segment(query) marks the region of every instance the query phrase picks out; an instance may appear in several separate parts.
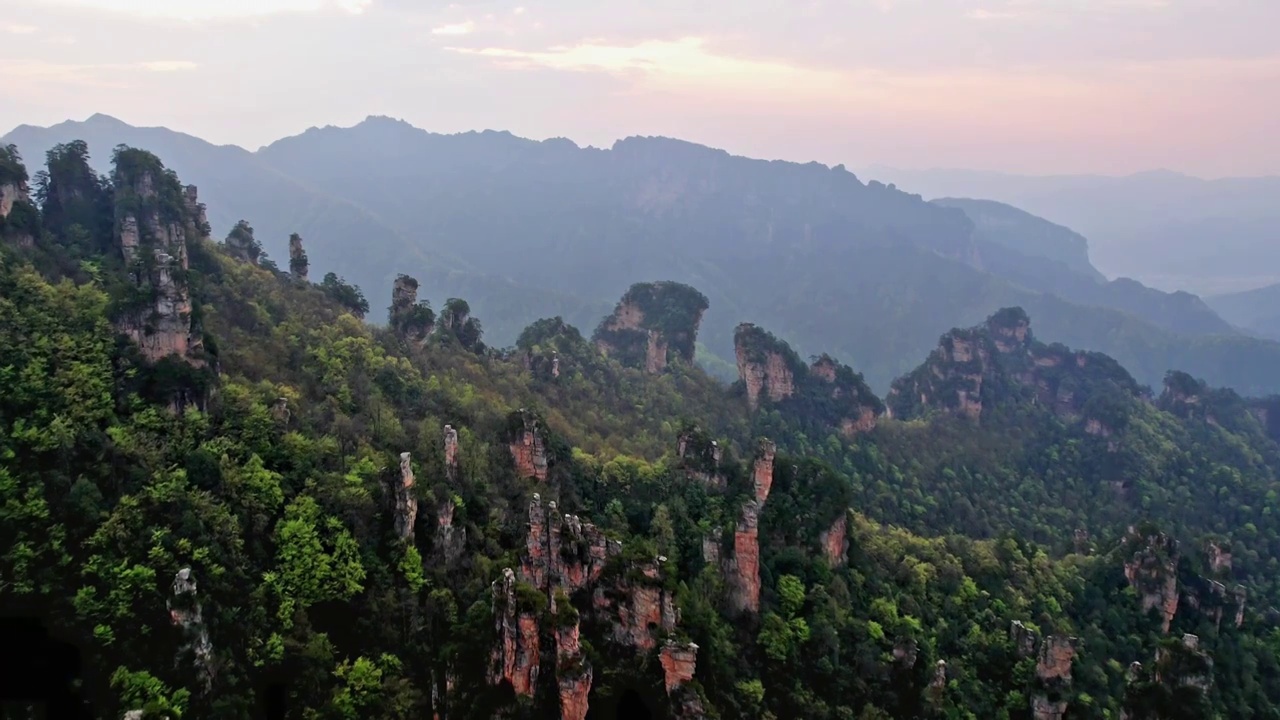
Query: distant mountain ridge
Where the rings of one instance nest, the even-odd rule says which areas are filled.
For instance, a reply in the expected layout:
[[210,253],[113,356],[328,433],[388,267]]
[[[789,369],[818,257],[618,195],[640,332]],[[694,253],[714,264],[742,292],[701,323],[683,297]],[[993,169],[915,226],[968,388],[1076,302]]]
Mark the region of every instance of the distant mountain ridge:
[[[880,391],[912,366],[948,328],[975,324],[1000,307],[1021,306],[1034,315],[1042,338],[1114,355],[1144,383],[1155,384],[1173,366],[1249,394],[1280,390],[1280,345],[1231,334],[1230,326],[1183,313],[1193,303],[1134,287],[1139,299],[1157,298],[1155,311],[1134,301],[1116,310],[1106,292],[1093,292],[1081,303],[1073,283],[1095,283],[1072,240],[1025,254],[993,240],[963,209],[943,206],[877,181],[863,182],[842,166],[755,160],[670,138],[626,138],[608,149],[582,148],[565,139],[534,141],[495,131],[439,135],[390,118],[371,118],[351,128],[315,128],[252,152],[214,145],[160,128],[139,129],[100,115],[83,123],[64,123],[46,130],[24,126],[2,139],[17,144],[34,168],[49,145],[78,137],[101,159],[120,141],[159,153],[209,200],[215,236],[240,217],[249,221],[270,253],[282,259],[288,232],[303,234],[316,272],[335,271],[374,294],[389,286],[395,271],[413,272],[433,302],[464,296],[485,323],[487,340],[510,345],[519,330],[540,317],[559,315],[578,327],[594,327],[624,289],[639,281],[666,278],[700,288],[710,300],[699,345],[723,360],[733,359],[732,328],[743,318],[771,328],[803,354],[827,349],[858,370]],[[1068,253],[1077,272],[1043,254]],[[1026,214],[1027,227],[1045,222]]]

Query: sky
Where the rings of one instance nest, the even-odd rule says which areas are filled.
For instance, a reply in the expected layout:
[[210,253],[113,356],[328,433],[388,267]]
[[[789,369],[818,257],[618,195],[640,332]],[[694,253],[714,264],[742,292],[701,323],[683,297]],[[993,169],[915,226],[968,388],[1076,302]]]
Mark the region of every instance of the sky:
[[531,138],[567,137],[583,145],[607,146],[629,135],[669,135],[760,158],[911,168],[956,167],[1036,174],[1073,173],[1120,174],[1161,168],[1208,176],[1280,174],[1280,0],[495,0],[0,0],[0,133],[22,123],[45,125],[102,112],[136,125],[162,125],[216,142],[253,148],[318,125],[353,125],[369,115],[389,115],[438,133],[498,128]]

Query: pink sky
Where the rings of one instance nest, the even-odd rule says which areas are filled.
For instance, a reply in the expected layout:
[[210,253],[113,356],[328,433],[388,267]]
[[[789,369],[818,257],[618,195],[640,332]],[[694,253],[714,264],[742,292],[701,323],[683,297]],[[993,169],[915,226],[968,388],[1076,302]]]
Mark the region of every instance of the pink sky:
[[1280,174],[1280,40],[1280,2],[1265,0],[705,0],[616,4],[585,0],[437,2],[414,0],[10,0],[0,18],[0,132],[19,123],[48,124],[103,112],[140,125],[164,125],[218,142],[255,147],[314,125],[351,124],[370,114],[394,115],[431,130],[507,129],[528,137],[567,136],[582,144],[607,145],[630,134],[675,136],[754,156],[866,166],[965,167],[1033,173],[1122,173],[1163,167],[1206,176]]

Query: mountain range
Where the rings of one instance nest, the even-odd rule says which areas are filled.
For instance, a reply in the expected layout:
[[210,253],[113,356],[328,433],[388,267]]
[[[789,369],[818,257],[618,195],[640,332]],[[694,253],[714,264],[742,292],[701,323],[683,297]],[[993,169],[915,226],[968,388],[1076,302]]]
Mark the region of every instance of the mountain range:
[[165,128],[137,128],[103,114],[46,128],[20,126],[0,140],[17,146],[33,167],[52,145],[80,138],[89,144],[99,172],[112,147],[122,143],[155,151],[186,180],[199,186],[216,237],[241,219],[249,221],[268,253],[283,258],[292,232],[304,236],[312,264],[369,290],[388,287],[398,271],[412,272],[438,307],[449,297],[465,297],[485,323],[486,338],[496,345],[511,345],[520,330],[537,318],[555,314],[580,327],[593,327],[631,283],[661,277],[695,285],[709,298],[699,356],[725,373],[733,362],[733,327],[744,318],[770,327],[802,353],[829,351],[862,372],[879,392],[913,366],[948,328],[975,324],[1002,306],[1022,306],[1036,318],[1040,337],[1115,356],[1144,384],[1158,384],[1168,369],[1181,368],[1212,383],[1259,395],[1280,390],[1280,344],[1250,336],[1240,323],[1228,323],[1193,294],[1160,292],[1125,278],[1108,282],[1089,262],[1089,244],[1079,233],[1000,203],[945,199],[933,202],[874,180],[864,182],[841,166],[755,160],[668,138],[629,137],[606,149],[579,146],[563,138],[537,142],[494,130],[441,136],[389,118],[373,117],[351,128],[317,127],[251,152],[235,146],[217,146]]

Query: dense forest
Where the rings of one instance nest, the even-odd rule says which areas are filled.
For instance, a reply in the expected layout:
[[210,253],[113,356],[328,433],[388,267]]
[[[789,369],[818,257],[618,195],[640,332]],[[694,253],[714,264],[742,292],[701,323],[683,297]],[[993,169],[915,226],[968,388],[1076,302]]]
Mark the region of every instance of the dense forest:
[[[13,147],[0,152],[0,331],[0,613],[39,624],[81,652],[78,691],[93,718],[606,718],[638,712],[656,718],[1280,718],[1280,521],[1280,398],[1250,399],[1173,371],[1157,393],[1107,356],[1036,341],[1025,311],[1007,307],[976,327],[949,331],[923,363],[878,399],[857,369],[826,355],[806,361],[767,329],[743,323],[734,335],[739,381],[726,386],[692,363],[706,295],[671,282],[635,284],[590,339],[558,316],[533,322],[510,348],[491,348],[464,298],[433,308],[406,274],[383,287],[356,287],[330,268],[314,283],[303,236],[291,236],[285,270],[266,253],[248,218],[215,242],[196,192],[147,150],[115,147],[109,176],[92,172],[87,144],[72,141],[49,149],[44,169],[31,175]],[[11,705],[24,718],[40,698]]]

